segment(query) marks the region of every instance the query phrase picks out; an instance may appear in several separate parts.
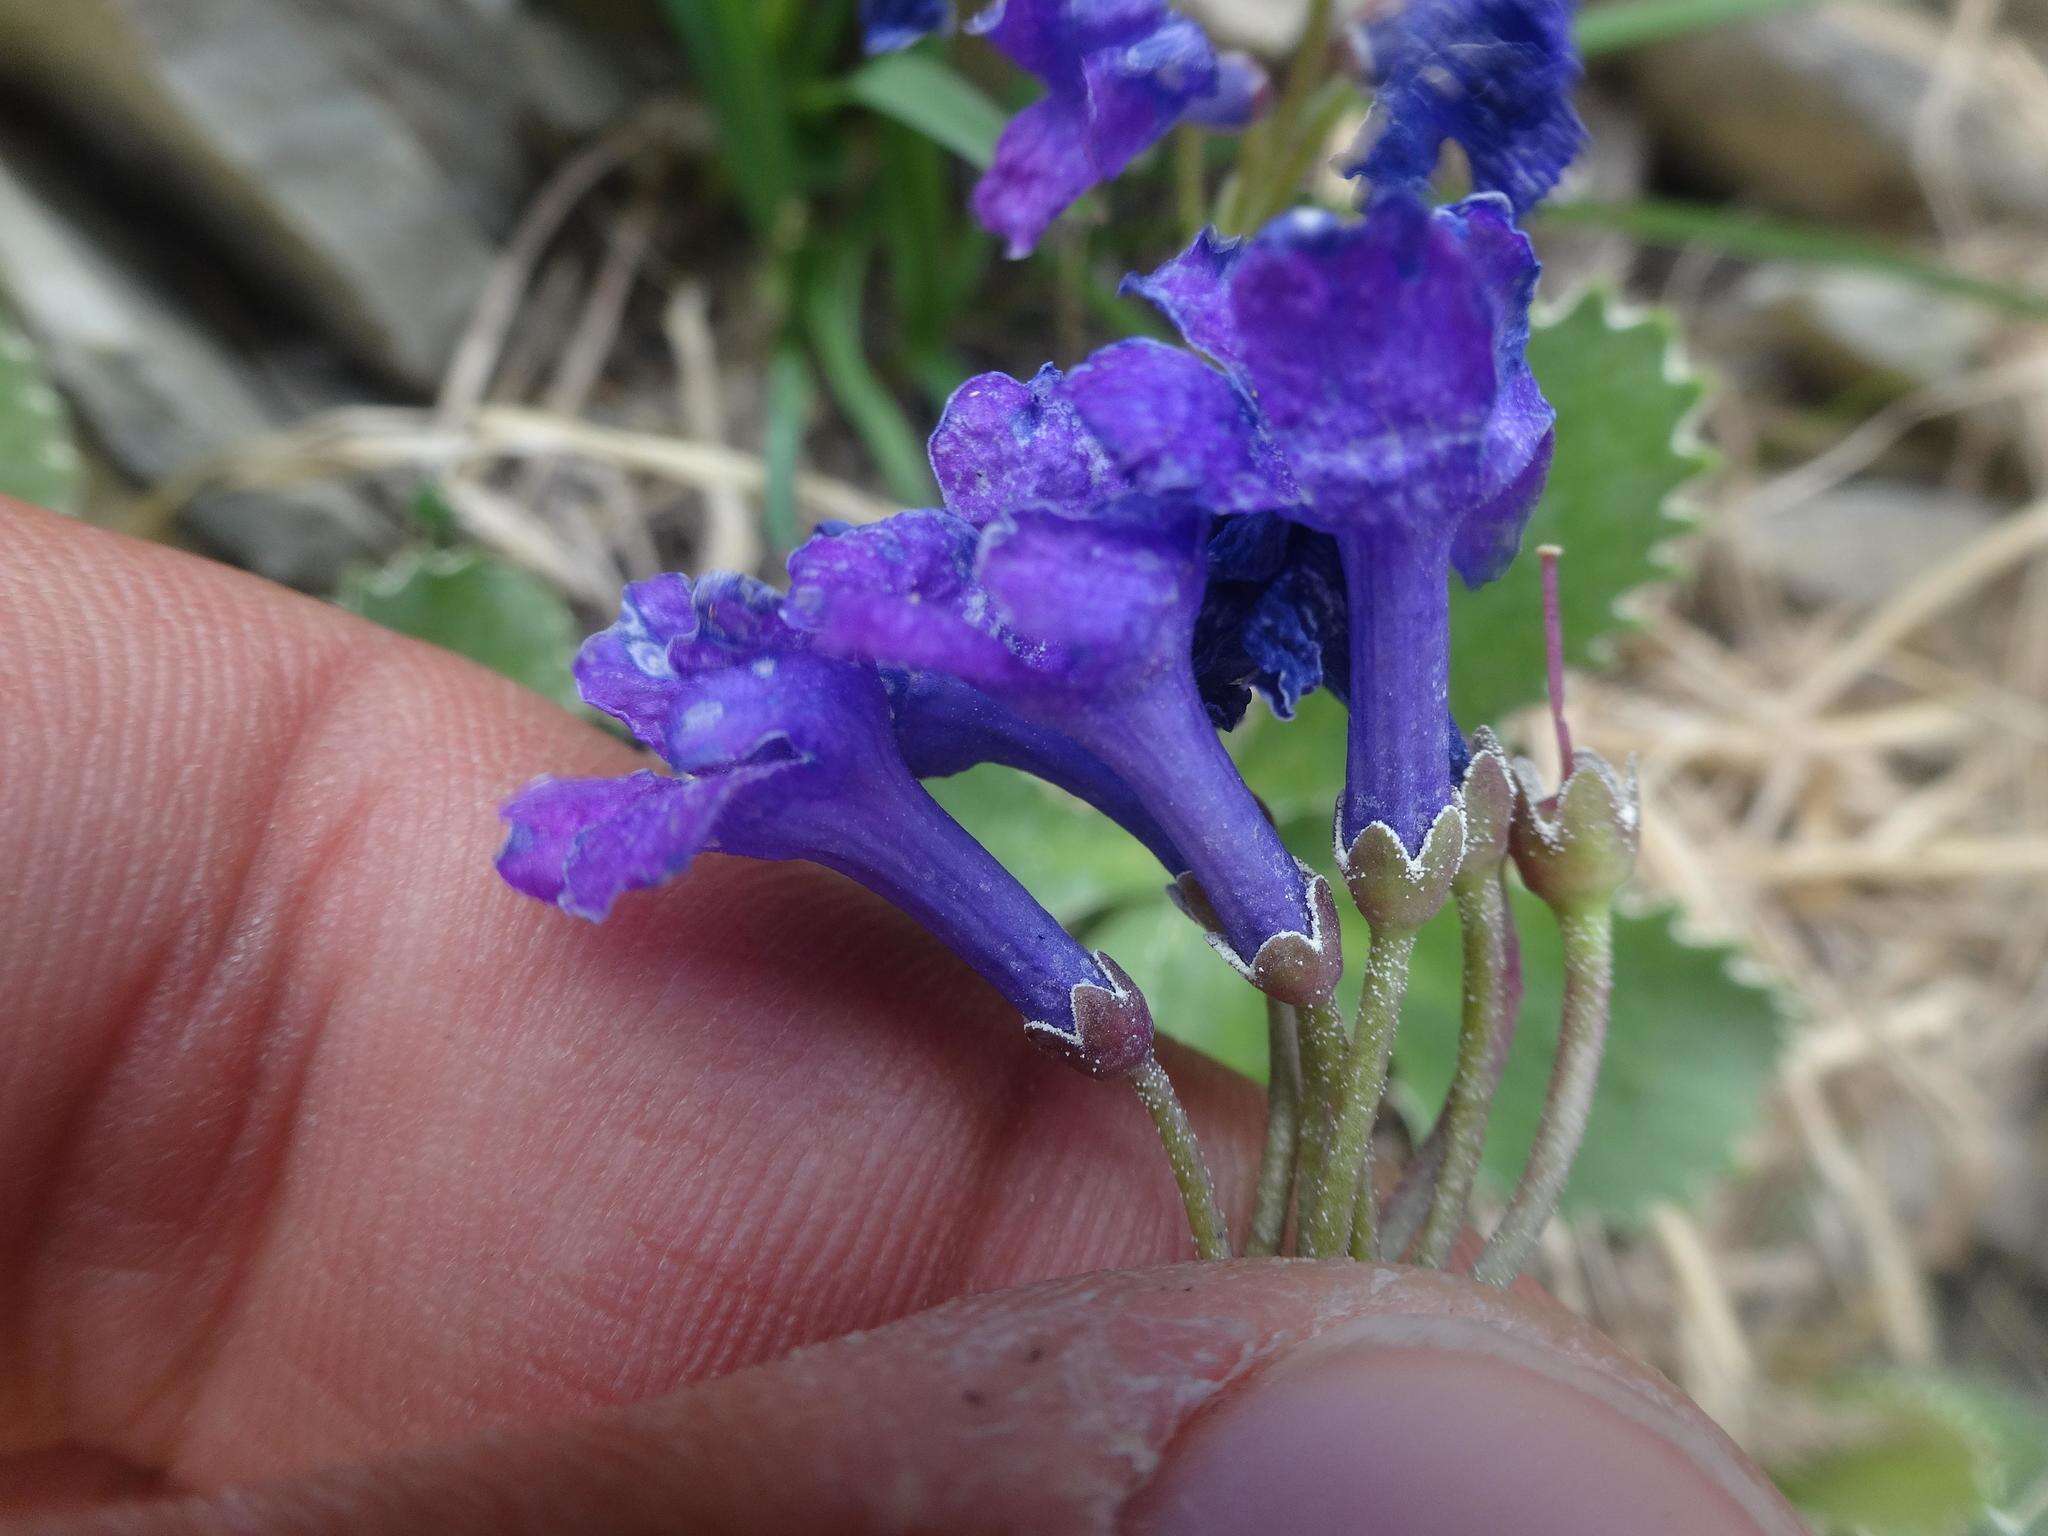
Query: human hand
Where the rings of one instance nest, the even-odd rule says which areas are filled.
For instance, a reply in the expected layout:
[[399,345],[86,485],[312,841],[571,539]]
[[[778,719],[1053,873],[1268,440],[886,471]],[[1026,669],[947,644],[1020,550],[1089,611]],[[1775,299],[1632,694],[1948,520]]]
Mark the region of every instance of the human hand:
[[[629,751],[506,682],[244,575],[0,505],[0,1277],[9,1289],[0,1408],[0,1507],[69,1506],[21,1528],[56,1531],[1386,1531],[1796,1531],[1778,1497],[1688,1402],[1549,1304],[1416,1272],[1280,1261],[1162,1268],[1185,1244],[1178,1199],[1136,1102],[1032,1052],[994,995],[881,902],[817,869],[709,859],[676,887],[632,899],[601,929],[563,923],[490,875],[498,801],[534,772],[619,772]],[[1225,1188],[1244,1192],[1258,1128],[1252,1089],[1188,1058],[1173,1064]],[[190,1496],[116,1509],[123,1494]]]

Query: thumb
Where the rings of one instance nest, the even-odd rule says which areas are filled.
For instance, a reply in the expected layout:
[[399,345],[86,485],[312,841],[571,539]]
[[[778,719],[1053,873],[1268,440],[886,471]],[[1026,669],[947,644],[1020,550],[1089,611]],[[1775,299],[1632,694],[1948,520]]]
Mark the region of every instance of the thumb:
[[1436,1272],[1266,1260],[1103,1274],[958,1301],[873,1332],[844,1337],[662,1400],[550,1427],[512,1431],[390,1461],[49,1527],[51,1533],[328,1533],[648,1533],[999,1533],[1204,1536],[1273,1531],[1419,1536],[1505,1529],[1535,1536],[1657,1532],[1678,1536],[1794,1536],[1803,1529],[1760,1472],[1677,1390],[1550,1302],[1487,1291]]

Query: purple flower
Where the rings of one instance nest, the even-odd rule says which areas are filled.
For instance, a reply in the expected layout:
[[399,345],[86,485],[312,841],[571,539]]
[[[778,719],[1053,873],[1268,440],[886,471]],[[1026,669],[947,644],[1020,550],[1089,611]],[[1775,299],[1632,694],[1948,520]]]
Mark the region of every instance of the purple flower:
[[1495,578],[1512,557],[1547,468],[1553,417],[1523,357],[1536,262],[1504,199],[1486,195],[1433,211],[1412,196],[1377,198],[1361,222],[1304,211],[1281,217],[1249,240],[1223,243],[1205,232],[1184,255],[1130,286],[1160,306],[1190,341],[1224,364],[1252,398],[1274,444],[1289,465],[1301,499],[1285,516],[1334,538],[1345,580],[1352,718],[1346,789],[1337,813],[1338,842],[1345,850],[1371,822],[1385,821],[1412,851],[1452,797],[1445,742],[1449,673],[1448,575],[1453,568],[1472,586]]
[[1213,512],[1271,506],[1293,496],[1234,388],[1191,355],[1145,341],[1109,347],[1067,378],[1048,368],[1029,384],[990,374],[961,387],[933,438],[932,459],[950,509],[912,512],[806,545],[791,558],[791,622],[814,630],[821,650],[963,682],[1025,722],[1059,732],[1127,786],[1181,856],[1228,957],[1277,995],[1316,1000],[1336,981],[1337,947],[1316,889],[1267,823],[1208,722],[1188,658],[1205,582],[1205,544]]
[[1194,672],[1213,723],[1220,729],[1233,729],[1242,721],[1254,691],[1264,696],[1279,718],[1290,719],[1302,697],[1335,681],[1347,668],[1343,577],[1335,540],[1275,513],[1261,512],[1217,521],[1207,547],[1208,582],[1193,639]]
[[693,584],[676,574],[629,586],[617,624],[586,642],[575,669],[585,699],[622,720],[680,776],[641,772],[620,779],[538,780],[513,797],[502,812],[512,829],[497,866],[514,888],[577,915],[600,921],[623,892],[672,879],[701,851],[821,863],[874,890],[915,918],[999,990],[1024,1016],[1031,1035],[1099,1075],[1128,1070],[1150,1054],[1151,1022],[1143,1000],[1111,960],[1084,951],[995,860],[924,792],[898,753],[885,686],[872,667],[817,652],[807,634],[784,623],[780,596],[749,578],[720,574]]
[[993,163],[974,191],[972,205],[982,224],[1005,239],[1010,256],[1027,255],[1057,215],[1092,187],[1110,180],[1184,118],[1219,127],[1240,127],[1262,108],[1266,94],[1263,71],[1246,56],[1220,56],[1198,25],[1173,13],[1163,0],[998,0],[967,25],[1047,87],[1047,96],[1017,114],[998,140]]
[[904,49],[950,24],[951,8],[948,0],[862,0],[860,15],[866,52],[872,55]]
[[1570,100],[1581,71],[1572,40],[1572,6],[1568,0],[1409,0],[1400,10],[1358,27],[1354,35],[1365,71],[1377,86],[1372,111],[1353,153],[1349,174],[1369,178],[1375,197],[1390,191],[1418,191],[1431,179],[1444,141],[1456,141],[1465,151],[1475,191],[1505,194],[1520,217],[1542,200],[1583,145],[1586,134]]
[[[1321,686],[1350,707],[1349,618],[1340,550],[1335,538],[1271,512],[1220,520],[1211,535],[1208,551],[1209,580],[1194,642],[1195,671],[1213,722],[1222,730],[1240,724],[1254,690],[1263,695],[1280,719],[1290,718],[1300,699]],[[1445,722],[1450,781],[1462,783],[1470,758],[1469,746],[1447,708]]]

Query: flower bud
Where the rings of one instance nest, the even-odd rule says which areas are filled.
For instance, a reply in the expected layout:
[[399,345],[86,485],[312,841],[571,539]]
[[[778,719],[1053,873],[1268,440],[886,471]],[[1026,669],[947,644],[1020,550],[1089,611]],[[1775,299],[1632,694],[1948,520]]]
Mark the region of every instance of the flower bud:
[[1606,904],[1631,875],[1636,861],[1640,834],[1640,789],[1635,764],[1631,758],[1625,779],[1597,754],[1583,749],[1574,754],[1573,768],[1554,797],[1542,798],[1537,769],[1525,759],[1515,765],[1523,787],[1511,826],[1511,852],[1525,884],[1553,909],[1568,910]]
[[1489,877],[1509,853],[1510,831],[1518,797],[1518,788],[1506,754],[1490,729],[1482,726],[1473,732],[1473,749],[1459,792],[1465,818],[1465,844],[1460,876]]

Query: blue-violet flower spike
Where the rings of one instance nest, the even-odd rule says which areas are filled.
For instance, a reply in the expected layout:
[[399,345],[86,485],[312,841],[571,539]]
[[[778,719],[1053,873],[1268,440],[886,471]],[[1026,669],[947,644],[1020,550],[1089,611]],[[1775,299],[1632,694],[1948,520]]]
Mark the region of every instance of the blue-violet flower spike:
[[1091,188],[1113,178],[1184,118],[1227,127],[1241,126],[1262,107],[1266,94],[1262,71],[1242,55],[1223,60],[1197,24],[1174,14],[1163,0],[997,0],[967,25],[1047,87],[1047,95],[1012,118],[997,143],[993,163],[973,192],[972,208],[985,227],[1004,238],[1009,256],[1027,255],[1058,214]]
[[952,8],[949,0],[862,0],[860,13],[865,52],[872,55],[901,50],[948,26],[951,21]]
[[[913,511],[833,538],[814,539],[791,557],[791,622],[816,630],[820,649],[910,671],[952,675],[1026,721],[1064,734],[1129,787],[1187,864],[1181,891],[1218,936],[1218,948],[1274,995],[1307,1002],[1327,996],[1340,966],[1326,887],[1312,882],[1271,829],[1208,722],[1188,658],[1205,579],[1204,548],[1213,502],[1244,511],[1291,497],[1291,486],[1276,481],[1242,399],[1223,377],[1185,353],[1139,341],[1106,349],[1068,378],[1048,369],[1028,385],[994,374],[963,385],[934,439],[933,461],[954,510]],[[1118,428],[1118,457],[1090,429],[1096,422]]]
[[1414,852],[1453,794],[1445,744],[1449,681],[1448,575],[1453,568],[1471,585],[1496,577],[1512,556],[1542,483],[1553,419],[1523,356],[1537,264],[1504,199],[1487,195],[1434,211],[1410,195],[1376,199],[1360,222],[1307,211],[1285,215],[1246,241],[1224,242],[1205,232],[1182,257],[1129,286],[1157,303],[1193,343],[1227,366],[1252,398],[1301,495],[1286,516],[1335,539],[1345,582],[1352,709],[1346,785],[1336,818],[1340,852],[1378,820]]
[[1023,1014],[1031,1035],[1098,1075],[1127,1071],[1150,1055],[1152,1026],[1144,1001],[1113,961],[1084,951],[1002,866],[924,792],[898,754],[884,685],[872,667],[816,652],[807,634],[785,623],[780,596],[752,579],[719,573],[696,583],[674,574],[628,587],[619,623],[586,643],[575,668],[585,699],[621,719],[680,775],[641,772],[615,780],[537,780],[513,798],[502,812],[512,829],[497,866],[514,888],[580,916],[600,921],[622,893],[673,878],[704,850],[768,859],[806,859],[835,869],[890,900],[948,945]]
[[1362,66],[1376,87],[1373,107],[1346,170],[1370,181],[1372,196],[1419,191],[1429,182],[1446,139],[1464,149],[1475,192],[1500,192],[1523,217],[1548,193],[1585,142],[1586,133],[1571,103],[1582,70],[1573,45],[1571,0],[1410,0],[1395,11],[1360,25],[1353,35]]

